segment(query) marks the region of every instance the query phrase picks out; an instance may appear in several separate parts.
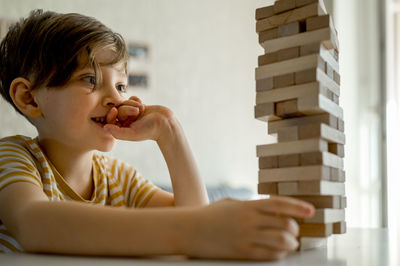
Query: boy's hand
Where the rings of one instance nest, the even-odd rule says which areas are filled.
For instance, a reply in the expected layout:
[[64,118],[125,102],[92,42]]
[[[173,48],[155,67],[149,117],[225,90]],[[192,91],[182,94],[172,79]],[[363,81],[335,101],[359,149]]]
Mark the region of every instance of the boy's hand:
[[199,223],[197,228],[194,233],[191,245],[184,245],[191,248],[186,252],[195,257],[226,259],[270,260],[283,258],[290,251],[296,250],[298,246],[298,242],[296,238],[299,232],[299,227],[295,220],[290,217],[303,218],[310,217],[314,214],[314,210],[313,206],[305,202],[286,197],[275,196],[268,199],[251,201],[241,201],[229,199],[222,200],[205,207],[202,214],[203,219],[198,219]]
[[139,141],[144,140],[153,140],[158,141],[164,128],[168,126],[169,121],[173,119],[173,113],[168,108],[161,106],[145,106],[138,97],[133,96],[117,107],[113,107],[106,116],[107,123],[104,127],[104,129],[111,133],[115,138],[123,140]]

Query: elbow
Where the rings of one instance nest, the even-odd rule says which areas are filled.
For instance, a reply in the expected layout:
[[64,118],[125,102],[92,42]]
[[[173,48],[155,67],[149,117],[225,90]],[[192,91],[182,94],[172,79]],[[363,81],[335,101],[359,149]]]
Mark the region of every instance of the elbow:
[[44,240],[46,237],[45,231],[46,229],[42,222],[47,218],[43,217],[38,217],[33,209],[27,209],[23,211],[23,218],[19,219],[18,223],[15,237],[23,249],[25,251],[34,253],[47,251],[44,247]]

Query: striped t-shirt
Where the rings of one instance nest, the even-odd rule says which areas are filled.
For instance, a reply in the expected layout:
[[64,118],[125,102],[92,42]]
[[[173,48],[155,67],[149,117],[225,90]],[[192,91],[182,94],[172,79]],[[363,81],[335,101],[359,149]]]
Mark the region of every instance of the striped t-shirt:
[[[52,201],[72,200],[90,203],[120,207],[130,207],[137,208],[144,207],[147,202],[158,188],[144,178],[132,167],[120,161],[104,155],[94,155],[92,161],[92,171],[94,188],[92,196],[90,200],[85,200],[70,187],[47,158],[39,147],[37,138],[33,139],[20,135],[0,139],[0,190],[10,184],[17,182],[29,182],[41,187],[51,202]],[[17,252],[24,251],[22,247],[10,233],[0,219],[0,253],[5,252]]]

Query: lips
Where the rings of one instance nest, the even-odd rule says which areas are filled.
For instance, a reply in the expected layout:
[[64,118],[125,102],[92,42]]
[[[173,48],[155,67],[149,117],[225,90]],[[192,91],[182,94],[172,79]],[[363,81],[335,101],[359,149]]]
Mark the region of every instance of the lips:
[[91,120],[99,124],[104,125],[108,122],[106,122],[106,117],[92,117]]

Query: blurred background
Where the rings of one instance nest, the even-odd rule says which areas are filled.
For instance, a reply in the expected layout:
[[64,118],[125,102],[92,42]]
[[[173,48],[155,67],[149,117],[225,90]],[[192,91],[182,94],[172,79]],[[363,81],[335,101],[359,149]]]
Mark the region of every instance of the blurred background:
[[[256,145],[271,142],[274,138],[267,136],[267,125],[254,119],[255,89],[254,70],[257,64],[257,57],[263,53],[255,31],[255,8],[271,5],[274,1],[242,0],[71,0],[0,0],[0,15],[2,33],[9,23],[29,14],[30,10],[40,8],[64,13],[76,12],[95,17],[114,30],[122,34],[128,43],[131,55],[129,95],[137,95],[147,104],[159,104],[167,106],[173,110],[183,126],[199,165],[203,177],[209,187],[227,186],[256,193],[258,165],[256,155]],[[400,201],[400,163],[400,139],[400,92],[399,88],[400,46],[400,2],[396,0],[326,0],[325,4],[334,21],[340,43],[341,105],[344,109],[347,144],[345,148],[346,192],[348,200],[346,215],[348,227],[393,227],[392,233],[399,234],[400,212],[398,205]],[[164,186],[170,185],[167,168],[155,143],[149,142],[134,143],[120,142],[110,154],[130,163],[154,183]],[[0,137],[17,134],[36,136],[35,129],[0,99]]]

